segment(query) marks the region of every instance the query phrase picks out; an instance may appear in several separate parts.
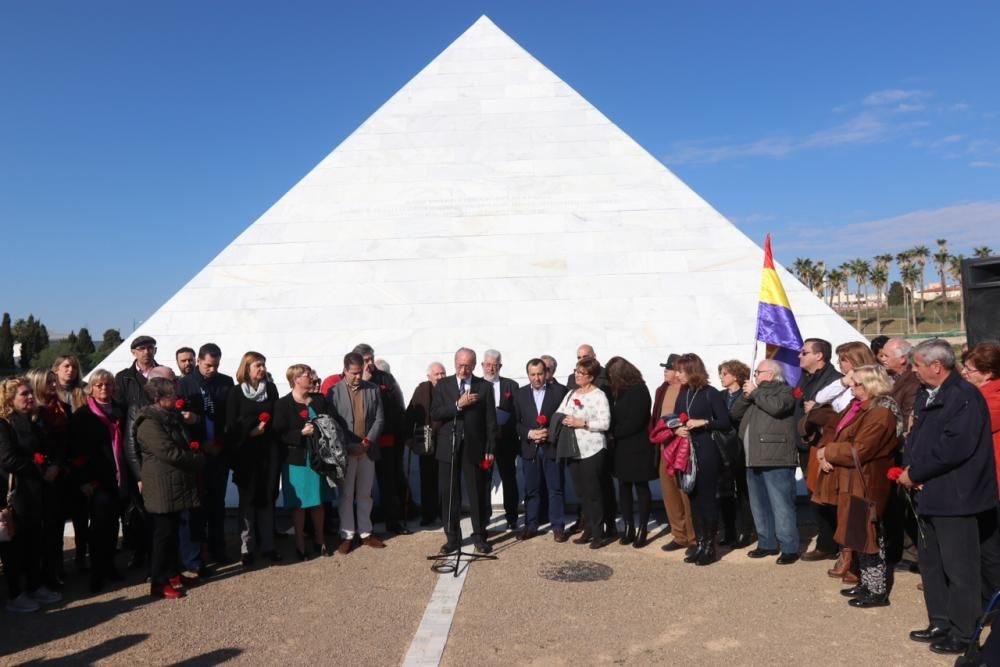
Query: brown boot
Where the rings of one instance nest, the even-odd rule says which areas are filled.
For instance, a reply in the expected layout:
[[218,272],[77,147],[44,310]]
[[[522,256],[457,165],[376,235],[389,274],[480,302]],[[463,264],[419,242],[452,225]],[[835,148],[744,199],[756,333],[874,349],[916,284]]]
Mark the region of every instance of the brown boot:
[[843,578],[846,573],[850,571],[853,560],[853,553],[851,550],[841,548],[838,559],[833,568],[827,571],[828,576],[832,578]]
[[845,584],[850,585],[858,584],[860,580],[857,574],[849,570],[844,575],[842,578],[842,582]]

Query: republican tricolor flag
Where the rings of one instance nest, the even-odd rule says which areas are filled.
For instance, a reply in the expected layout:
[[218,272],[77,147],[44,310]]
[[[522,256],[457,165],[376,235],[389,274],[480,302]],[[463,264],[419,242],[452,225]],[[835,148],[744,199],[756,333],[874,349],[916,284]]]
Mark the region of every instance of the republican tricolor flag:
[[757,320],[756,340],[766,344],[766,357],[781,363],[787,383],[794,387],[797,383],[801,373],[798,361],[798,355],[803,345],[803,341],[785,291],[775,270],[771,246],[771,238],[769,233],[765,241],[765,252]]

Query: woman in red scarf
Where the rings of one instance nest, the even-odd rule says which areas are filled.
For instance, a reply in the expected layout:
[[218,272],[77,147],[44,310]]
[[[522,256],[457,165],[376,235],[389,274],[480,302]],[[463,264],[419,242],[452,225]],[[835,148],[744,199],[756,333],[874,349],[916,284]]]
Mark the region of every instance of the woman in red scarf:
[[852,496],[862,498],[875,504],[877,520],[870,523],[864,545],[851,544],[859,558],[860,570],[860,584],[842,591],[852,606],[862,608],[888,606],[888,572],[885,555],[882,521],[892,488],[886,474],[894,463],[902,419],[897,406],[889,396],[892,386],[887,374],[881,366],[862,366],[854,369],[851,382],[852,400],[824,429],[823,437],[816,454],[823,471],[835,476],[838,502],[836,542],[843,545],[847,542],[848,514]]
[[90,522],[89,544],[91,557],[90,590],[95,593],[102,589],[106,581],[118,581],[122,578],[114,564],[119,525],[120,508],[127,498],[128,470],[124,456],[123,417],[113,403],[114,377],[109,371],[98,369],[92,373],[87,390],[87,404],[72,414],[70,423],[71,435],[71,474],[73,482],[85,499]]

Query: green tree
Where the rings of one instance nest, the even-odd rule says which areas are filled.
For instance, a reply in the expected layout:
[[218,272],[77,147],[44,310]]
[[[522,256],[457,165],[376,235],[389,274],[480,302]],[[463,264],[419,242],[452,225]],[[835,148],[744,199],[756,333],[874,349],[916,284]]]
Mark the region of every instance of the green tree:
[[82,327],[77,335],[77,342],[75,347],[77,354],[81,357],[92,355],[97,349],[87,327]]
[[919,281],[921,297],[920,300],[920,311],[923,315],[926,301],[924,293],[925,287],[925,268],[927,260],[931,257],[931,252],[927,247],[922,245],[914,248],[910,251],[911,258],[918,267],[920,274]]
[[942,314],[947,317],[949,300],[947,295],[946,276],[947,269],[950,261],[950,256],[947,250],[947,243],[946,239],[937,239],[938,248],[938,252],[934,254],[934,259],[939,275],[942,292]]
[[903,287],[900,281],[892,281],[887,294],[887,306],[898,306],[903,305],[904,299],[904,292]]
[[97,356],[102,358],[108,355],[112,352],[123,342],[124,342],[118,329],[109,329],[104,332],[102,339],[102,342],[96,353]]
[[21,344],[20,367],[26,370],[32,367],[32,360],[49,345],[49,336],[46,327],[38,320],[29,314],[28,320],[20,319],[14,324],[13,331],[15,340]]
[[8,369],[13,368],[14,364],[13,352],[14,340],[11,324],[10,314],[5,312],[3,315],[2,324],[0,324],[0,369]]
[[980,258],[987,258],[991,256],[993,251],[990,247],[986,246],[981,246],[973,249],[973,253],[975,257]]
[[869,279],[876,292],[875,296],[876,298],[875,310],[876,316],[876,335],[881,335],[881,312],[883,301],[882,295],[888,279],[888,270],[879,262],[879,258],[875,258],[876,264],[869,275]]
[[964,308],[964,296],[961,289],[962,281],[962,263],[965,259],[964,255],[950,256],[947,268],[948,274],[954,278],[958,286],[959,298],[960,330],[965,331]]

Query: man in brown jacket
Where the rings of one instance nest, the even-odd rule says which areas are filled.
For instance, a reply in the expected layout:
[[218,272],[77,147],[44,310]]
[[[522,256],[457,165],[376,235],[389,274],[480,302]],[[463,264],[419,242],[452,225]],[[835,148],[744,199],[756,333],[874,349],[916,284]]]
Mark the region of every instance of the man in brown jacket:
[[[674,540],[661,548],[665,551],[671,551],[696,547],[697,542],[691,518],[691,506],[687,495],[681,491],[674,476],[667,473],[661,456],[659,462],[659,474],[661,494]],[[676,354],[670,354],[666,362],[661,364],[664,369],[664,381],[656,391],[652,406],[652,411],[649,427],[650,433],[661,417],[674,413],[676,400],[680,390],[681,384],[674,369],[674,363],[680,356]]]

